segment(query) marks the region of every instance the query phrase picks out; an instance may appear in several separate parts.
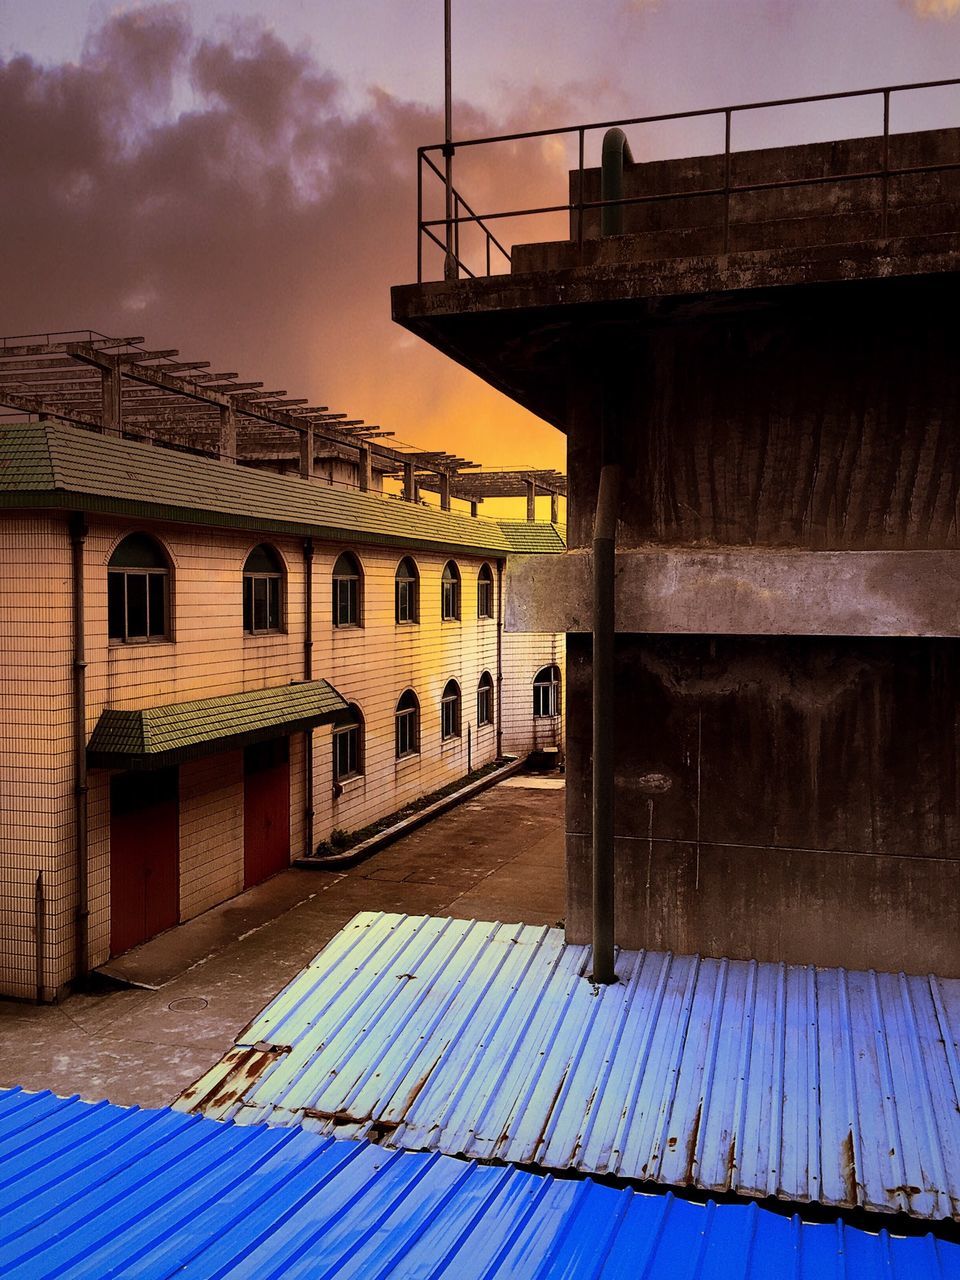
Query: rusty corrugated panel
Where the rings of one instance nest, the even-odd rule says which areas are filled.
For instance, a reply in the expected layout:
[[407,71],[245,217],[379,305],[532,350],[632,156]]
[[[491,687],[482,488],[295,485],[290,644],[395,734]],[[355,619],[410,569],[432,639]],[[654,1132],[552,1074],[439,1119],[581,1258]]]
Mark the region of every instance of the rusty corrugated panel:
[[146,1111],[12,1090],[0,1094],[0,1271],[7,1280],[59,1276],[99,1280],[108,1275],[154,1280],[173,1276],[206,1280],[214,1276],[345,1278],[512,1277],[645,1277],[649,1280],[754,1280],[791,1275],[796,1280],[956,1280],[960,1275],[960,1246],[927,1236],[905,1239],[860,1231],[838,1223],[810,1225],[751,1205],[698,1204],[598,1185],[588,1179],[558,1179],[426,1153],[388,1152],[370,1143],[325,1139],[295,1130],[243,1128],[164,1110]]
[[[374,1138],[385,1145],[599,1174],[674,1186],[941,1219],[960,1217],[960,981],[642,952],[618,955],[618,985],[600,989],[588,981],[589,949],[566,945],[560,929],[362,912],[252,1021],[229,1056],[175,1104],[245,1123],[300,1125],[321,1133]],[[253,1074],[243,1050],[275,1046],[273,1061],[258,1060]]]

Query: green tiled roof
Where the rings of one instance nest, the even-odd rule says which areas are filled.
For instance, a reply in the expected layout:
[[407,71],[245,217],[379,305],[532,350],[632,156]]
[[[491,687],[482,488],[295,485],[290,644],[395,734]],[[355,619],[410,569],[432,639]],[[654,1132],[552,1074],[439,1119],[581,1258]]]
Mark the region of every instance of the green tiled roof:
[[327,541],[349,540],[424,549],[461,549],[504,554],[514,548],[499,522],[383,496],[349,491],[295,477],[277,475],[105,435],[64,424],[47,422],[17,425],[0,430],[0,507],[54,507],[313,536]]
[[88,763],[94,767],[159,767],[274,736],[282,729],[304,728],[331,720],[349,707],[346,701],[325,679],[196,700],[133,711],[106,709],[101,714],[88,743]]
[[565,537],[561,526],[547,523],[520,521],[501,521],[499,524],[511,551],[523,554],[561,552],[565,550]]

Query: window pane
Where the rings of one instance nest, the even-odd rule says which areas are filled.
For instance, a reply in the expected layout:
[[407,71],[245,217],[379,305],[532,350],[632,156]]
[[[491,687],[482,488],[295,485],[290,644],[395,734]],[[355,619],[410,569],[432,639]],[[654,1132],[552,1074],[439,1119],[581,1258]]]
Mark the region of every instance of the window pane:
[[268,596],[268,627],[272,630],[279,630],[281,625],[280,616],[280,579],[276,577],[267,578]]
[[149,610],[149,636],[154,637],[163,637],[167,635],[166,614],[166,574],[150,574],[148,582]]
[[128,573],[126,577],[127,585],[127,637],[145,639],[147,635],[147,574]]
[[245,575],[243,582],[243,627],[244,631],[250,633],[253,629],[253,579]]
[[121,573],[108,573],[108,630],[109,638],[113,640],[123,640],[125,636],[125,589],[124,585],[125,575]]
[[254,579],[254,630],[259,631],[266,630],[268,625],[267,586],[267,579],[258,577]]
[[348,593],[348,620],[350,624],[355,625],[359,623],[359,581],[355,579],[351,579],[347,581]]

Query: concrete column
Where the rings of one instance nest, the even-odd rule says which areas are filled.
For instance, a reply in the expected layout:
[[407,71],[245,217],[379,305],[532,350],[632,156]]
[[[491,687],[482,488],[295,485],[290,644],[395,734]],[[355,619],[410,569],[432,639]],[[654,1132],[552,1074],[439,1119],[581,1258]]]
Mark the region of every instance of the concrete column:
[[439,473],[440,487],[440,501],[441,509],[447,511],[451,510],[450,481],[449,473],[443,472]]
[[101,415],[103,431],[109,435],[120,436],[122,432],[120,367],[118,363],[108,368],[101,367]]
[[404,462],[403,498],[411,503],[417,500],[414,470],[414,464],[411,462]]
[[361,491],[366,492],[372,489],[372,455],[369,446],[361,446],[358,451],[359,485]]
[[472,517],[478,517],[478,510],[479,502],[476,500],[470,500],[470,513]]
[[232,406],[220,406],[219,410],[220,422],[219,445],[219,457],[222,462],[235,463],[237,455],[237,428],[236,415]]
[[559,524],[559,495],[554,491],[550,493],[550,522],[554,524]]
[[528,522],[534,522],[536,519],[536,483],[532,480],[526,480],[527,513],[526,518]]
[[314,434],[312,425],[307,425],[300,436],[300,476],[308,479],[312,477],[314,468]]

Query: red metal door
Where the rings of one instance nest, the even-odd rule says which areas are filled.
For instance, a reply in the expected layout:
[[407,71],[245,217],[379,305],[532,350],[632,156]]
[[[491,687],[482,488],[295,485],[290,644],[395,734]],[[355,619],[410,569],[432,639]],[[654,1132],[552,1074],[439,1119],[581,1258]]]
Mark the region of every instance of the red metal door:
[[284,737],[246,748],[244,754],[244,882],[246,888],[257,884],[289,866],[290,858],[290,804],[289,741]]
[[175,768],[152,772],[120,774],[111,780],[111,955],[117,955],[177,924],[179,919],[179,831],[178,774]]

